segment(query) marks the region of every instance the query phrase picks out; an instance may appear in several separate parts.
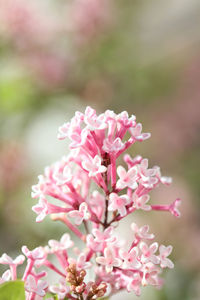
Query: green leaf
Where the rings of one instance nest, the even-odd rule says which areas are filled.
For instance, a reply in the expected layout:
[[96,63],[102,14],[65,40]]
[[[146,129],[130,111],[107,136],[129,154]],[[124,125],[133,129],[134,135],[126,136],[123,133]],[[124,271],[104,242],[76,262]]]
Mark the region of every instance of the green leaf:
[[53,297],[54,300],[58,300],[58,296],[54,294],[54,295],[50,293],[47,293],[44,298],[45,299],[47,299]]
[[6,282],[0,285],[0,300],[25,300],[25,294],[24,283],[23,281],[17,280],[18,281],[14,281]]

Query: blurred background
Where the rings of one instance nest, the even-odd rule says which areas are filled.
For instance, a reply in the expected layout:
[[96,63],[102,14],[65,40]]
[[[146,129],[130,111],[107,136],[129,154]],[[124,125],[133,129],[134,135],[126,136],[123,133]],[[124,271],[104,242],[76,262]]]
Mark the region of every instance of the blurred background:
[[[153,212],[130,217],[128,221],[135,221],[142,225],[149,223],[159,242],[174,245],[173,257],[175,269],[165,273],[166,286],[160,291],[145,287],[141,300],[200,300],[200,257],[199,253],[200,241],[200,186],[199,182],[200,174],[199,136],[200,122],[200,0],[59,0],[0,0],[0,254],[6,252],[12,256],[17,255],[24,244],[31,248],[47,243],[48,239],[60,237],[65,230],[63,225],[51,221],[47,218],[40,224],[35,224],[35,215],[31,209],[35,202],[30,195],[32,185],[37,183],[37,176],[42,173],[45,166],[57,160],[68,151],[67,142],[58,141],[56,137],[58,127],[73,116],[76,110],[84,111],[86,105],[91,105],[100,113],[109,108],[118,113],[124,110],[137,116],[137,120],[143,123],[144,132],[152,132],[152,139],[135,146],[130,151],[131,155],[141,154],[149,159],[150,166],[160,165],[163,175],[173,176],[173,184],[169,187],[161,187],[152,194],[153,202],[169,203],[179,196],[184,201],[181,208],[182,216],[179,220],[170,215]],[[134,294],[126,295],[123,299],[135,299]]]

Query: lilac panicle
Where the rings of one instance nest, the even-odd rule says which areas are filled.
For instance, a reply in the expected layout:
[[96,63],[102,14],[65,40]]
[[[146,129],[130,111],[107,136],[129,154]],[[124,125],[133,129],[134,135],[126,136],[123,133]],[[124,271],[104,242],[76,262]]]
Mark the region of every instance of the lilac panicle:
[[[140,296],[142,287],[150,285],[161,288],[163,281],[160,275],[165,268],[173,268],[174,264],[168,257],[172,251],[172,246],[159,245],[154,239],[154,234],[149,232],[149,225],[144,225],[140,227],[135,223],[131,223],[132,235],[131,240],[125,243],[116,235],[115,230],[120,221],[130,214],[134,215],[139,210],[150,214],[152,210],[169,212],[176,217],[181,216],[178,208],[181,199],[176,199],[170,204],[163,205],[157,204],[151,205],[150,192],[161,184],[169,185],[172,178],[162,177],[159,166],[149,167],[148,159],[137,156],[132,158],[126,151],[137,142],[142,142],[149,138],[151,134],[142,132],[142,125],[136,122],[136,116],[129,117],[127,112],[116,114],[108,109],[104,114],[97,115],[94,109],[87,107],[84,113],[77,112],[70,122],[66,123],[59,127],[58,138],[62,140],[68,137],[70,141],[70,153],[59,161],[46,168],[44,174],[39,176],[39,182],[33,186],[32,197],[38,200],[37,204],[33,206],[33,210],[37,215],[36,221],[41,222],[49,214],[53,220],[58,220],[64,223],[71,232],[78,237],[84,246],[79,248],[73,248],[74,254],[68,251],[75,245],[68,233],[64,233],[60,240],[50,240],[47,246],[39,247],[30,251],[25,245],[21,249],[27,259],[23,278],[25,282],[26,296],[27,300],[40,299],[48,292],[58,295],[58,299],[98,299],[105,295],[110,296],[120,291],[126,290]],[[17,265],[24,262],[24,255],[13,260],[4,253],[0,259],[0,263],[9,265],[11,270],[1,276],[0,283],[17,278],[16,269]],[[48,274],[44,271],[36,272],[37,268],[43,266],[55,272],[60,277],[59,282],[49,285],[47,280],[41,279]],[[126,166],[118,165],[117,158],[122,155]],[[59,264],[55,264],[48,258],[54,254]],[[86,269],[91,269],[90,278],[85,279]],[[53,203],[55,198],[57,204]]]

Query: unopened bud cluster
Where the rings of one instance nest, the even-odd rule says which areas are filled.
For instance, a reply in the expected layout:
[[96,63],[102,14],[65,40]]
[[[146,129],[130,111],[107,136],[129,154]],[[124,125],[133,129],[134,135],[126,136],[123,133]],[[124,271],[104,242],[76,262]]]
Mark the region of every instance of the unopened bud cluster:
[[70,290],[74,293],[78,295],[78,294],[82,294],[85,291],[86,285],[84,282],[84,278],[86,274],[86,271],[82,269],[83,270],[78,271],[76,270],[76,266],[75,264],[71,264],[67,269],[67,274],[66,279],[70,284]]

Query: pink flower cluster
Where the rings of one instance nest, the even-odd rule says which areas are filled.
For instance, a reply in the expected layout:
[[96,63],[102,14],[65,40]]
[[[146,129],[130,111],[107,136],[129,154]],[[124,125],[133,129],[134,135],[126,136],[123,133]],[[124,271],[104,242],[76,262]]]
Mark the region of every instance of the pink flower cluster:
[[101,0],[75,0],[71,6],[68,17],[69,21],[69,28],[77,35],[75,36],[79,42],[85,42],[90,40],[99,34],[103,29],[110,21],[111,16],[110,13],[110,9],[111,1]]
[[39,84],[44,83],[46,88],[65,84],[68,77],[70,68],[75,65],[73,64],[77,59],[76,55],[78,48],[82,43],[87,44],[96,37],[98,37],[105,27],[108,27],[108,21],[111,17],[110,7],[107,0],[80,0],[68,1],[68,3],[56,4],[56,9],[52,9],[51,5],[43,5],[40,1],[12,0],[0,0],[0,37],[11,43],[15,50],[15,54],[27,68],[28,66],[37,81],[39,76]]
[[[169,212],[176,217],[181,216],[178,207],[180,203],[179,198],[167,205],[151,205],[149,193],[160,184],[170,185],[171,181],[169,177],[163,177],[158,166],[149,168],[147,159],[140,156],[132,157],[127,154],[123,155],[125,166],[117,165],[117,159],[121,155],[137,141],[141,142],[149,138],[151,134],[142,132],[142,125],[136,122],[136,116],[129,117],[127,111],[117,114],[109,110],[98,116],[93,108],[87,107],[85,113],[77,112],[70,122],[64,124],[59,128],[58,139],[64,139],[68,137],[71,141],[69,155],[44,170],[44,175],[40,175],[38,184],[33,186],[32,197],[38,199],[38,203],[32,209],[37,215],[36,222],[40,222],[49,214],[53,220],[58,220],[64,223],[80,240],[84,246],[82,250],[73,247],[73,253],[68,253],[74,244],[67,233],[62,236],[60,241],[50,240],[48,246],[39,247],[31,251],[25,246],[21,250],[27,258],[27,265],[22,279],[25,283],[27,299],[41,299],[47,291],[57,295],[59,299],[96,299],[105,295],[111,296],[121,290],[133,291],[136,295],[140,295],[142,286],[152,285],[158,288],[162,286],[164,280],[159,276],[166,267],[173,268],[174,264],[168,257],[172,251],[172,246],[164,246],[152,241],[155,235],[149,232],[149,226],[145,225],[141,227],[134,223],[131,224],[132,235],[130,242],[121,240],[116,234],[116,228],[122,219],[140,209],[148,213],[152,210]],[[16,266],[24,261],[24,256],[20,256],[14,261],[4,253],[0,259],[1,263],[10,264],[10,270],[3,274],[1,282],[11,279],[16,280]],[[59,284],[51,285],[40,279],[48,274],[45,270],[36,274],[36,268],[44,266],[56,272],[60,277]],[[56,256],[60,266],[59,268],[47,258],[52,255]],[[92,269],[94,275],[86,281],[84,279],[87,269]]]

